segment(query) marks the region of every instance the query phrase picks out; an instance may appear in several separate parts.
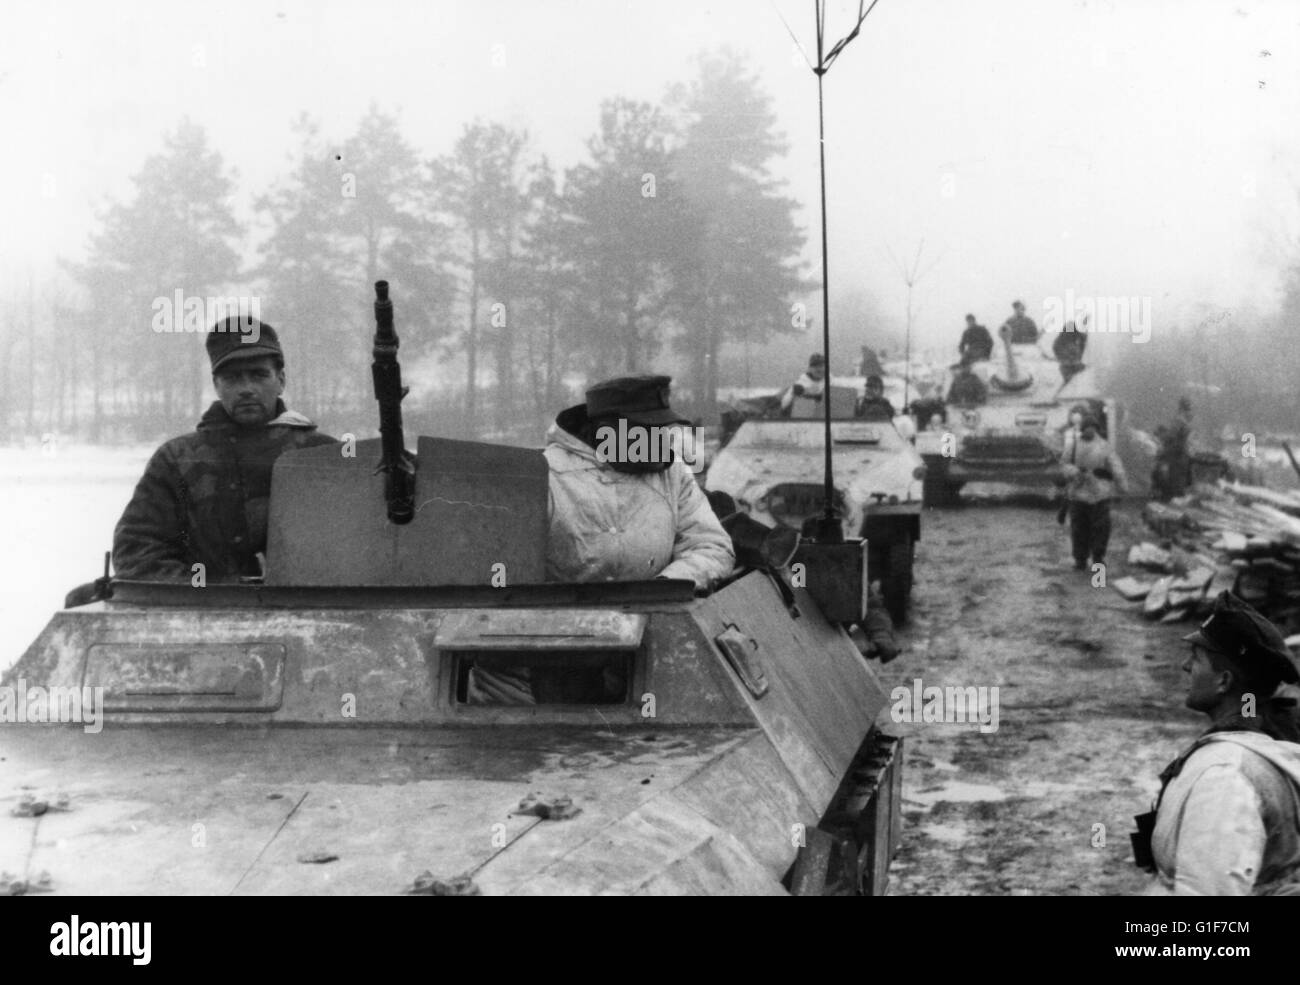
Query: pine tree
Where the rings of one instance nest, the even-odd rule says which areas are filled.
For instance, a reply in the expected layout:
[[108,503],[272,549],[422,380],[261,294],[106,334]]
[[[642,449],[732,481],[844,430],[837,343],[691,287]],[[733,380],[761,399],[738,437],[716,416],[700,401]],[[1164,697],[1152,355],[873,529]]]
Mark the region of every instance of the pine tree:
[[265,281],[264,318],[276,327],[290,360],[287,366],[288,386],[296,408],[316,419],[325,408],[337,408],[360,389],[359,381],[364,378],[364,343],[354,316],[362,281],[344,249],[340,231],[343,196],[349,184],[336,154],[320,137],[319,124],[303,114],[293,126],[302,141],[291,173],[255,201],[255,207],[271,224],[271,232],[260,248],[261,262],[255,272]]
[[477,120],[465,127],[451,152],[428,163],[433,212],[450,231],[463,296],[462,319],[466,327],[460,343],[467,357],[466,414],[472,427],[478,427],[478,379],[481,349],[486,347],[493,353],[496,371],[495,427],[499,430],[512,420],[516,375],[514,366],[517,312],[512,311],[520,286],[520,251],[530,209],[532,167],[526,158],[527,134],[496,123],[486,124]]
[[579,328],[584,353],[590,353],[590,375],[596,379],[616,371],[645,372],[662,346],[670,261],[681,203],[670,180],[670,122],[656,106],[619,97],[602,103],[599,132],[587,143],[592,161],[569,170],[565,190],[566,207],[573,219],[572,254],[580,278],[583,315]]
[[756,78],[737,55],[727,49],[698,57],[698,78],[671,91],[668,103],[678,115],[682,139],[674,154],[674,178],[683,203],[673,251],[671,310],[681,328],[676,342],[688,357],[693,388],[700,411],[712,408],[716,400],[719,360],[726,342],[755,343],[798,326],[791,313],[792,301],[811,287],[804,276],[800,257],[805,237],[795,221],[796,202],[783,194],[782,184],[771,176],[770,162],[788,149],[776,126],[770,98],[761,90]]
[[[237,246],[244,232],[231,207],[236,175],[226,169],[220,152],[209,147],[204,129],[186,119],[164,137],[164,151],[150,156],[133,180],[136,189],[131,202],[110,204],[103,218],[103,228],[91,238],[85,263],[67,266],[83,285],[102,331],[96,333],[93,357],[130,371],[143,409],[158,430],[174,432],[178,419],[194,415],[204,403],[209,383],[202,335],[191,331],[155,332],[156,303],[171,304],[177,290],[187,299],[224,295],[241,274]],[[176,329],[184,313],[173,312]]]

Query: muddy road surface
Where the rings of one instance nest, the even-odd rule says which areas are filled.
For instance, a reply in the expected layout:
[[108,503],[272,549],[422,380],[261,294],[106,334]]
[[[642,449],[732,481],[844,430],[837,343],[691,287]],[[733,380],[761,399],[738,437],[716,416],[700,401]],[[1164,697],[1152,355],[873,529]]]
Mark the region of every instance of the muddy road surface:
[[[1103,895],[1140,893],[1152,878],[1134,868],[1129,838],[1133,815],[1150,809],[1160,769],[1203,728],[1201,717],[1183,707],[1185,635],[1195,623],[1163,624],[1144,621],[1112,588],[1094,587],[1092,574],[1074,570],[1066,531],[1047,500],[1023,497],[973,502],[950,510],[926,511],[918,553],[912,617],[898,633],[906,651],[880,671],[886,689],[940,686],[987,688],[984,723],[899,721],[887,708],[879,723],[906,738],[902,844],[891,870],[890,895]],[[1130,572],[1124,560],[1131,544],[1146,538],[1138,501],[1117,504],[1106,575],[1109,582]],[[992,687],[997,687],[997,730],[991,729]]]

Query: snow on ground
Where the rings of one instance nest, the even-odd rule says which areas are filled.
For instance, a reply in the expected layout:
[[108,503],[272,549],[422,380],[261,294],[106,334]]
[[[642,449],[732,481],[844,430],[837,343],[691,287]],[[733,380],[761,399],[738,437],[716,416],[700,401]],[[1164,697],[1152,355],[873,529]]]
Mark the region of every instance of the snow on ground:
[[67,591],[102,574],[104,552],[111,549],[113,530],[154,446],[103,447],[60,444],[46,447],[0,448],[0,496],[8,522],[4,563],[0,568],[0,672],[15,662],[62,604]]
[[[901,847],[890,870],[890,896],[1001,895],[1135,895],[1145,890],[1151,878],[1132,865],[1129,838],[1133,816],[1148,809],[1158,789],[1158,773],[1204,725],[1204,718],[1184,707],[1187,627],[1143,620],[1133,604],[1073,569],[1068,538],[1045,497],[977,501],[964,494],[962,507],[924,512],[911,617],[897,634],[904,654],[877,670],[886,694],[921,686],[990,688],[999,701],[996,733],[973,723],[896,721],[892,702],[878,720],[890,732],[905,735]],[[1130,545],[1150,535],[1141,518],[1143,499],[1130,499],[1114,506],[1109,580],[1131,573],[1124,559]]]

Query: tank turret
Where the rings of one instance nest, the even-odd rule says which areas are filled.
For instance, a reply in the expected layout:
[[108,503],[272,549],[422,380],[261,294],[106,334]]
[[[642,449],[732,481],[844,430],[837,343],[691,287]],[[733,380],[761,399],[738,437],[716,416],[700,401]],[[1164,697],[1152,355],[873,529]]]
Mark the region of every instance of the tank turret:
[[1001,333],[1004,358],[1000,366],[988,361],[975,362],[971,367],[951,367],[943,390],[946,406],[917,408],[928,418],[917,425],[926,425],[937,413],[945,418],[940,425],[919,427],[916,445],[926,464],[925,502],[931,506],[952,505],[967,482],[989,482],[1049,490],[1061,477],[1060,457],[1071,406],[1086,400],[1110,428],[1118,421],[1118,406],[1101,387],[1095,372],[1079,364],[1069,364],[1069,370],[1039,343],[1016,343],[1005,324]]

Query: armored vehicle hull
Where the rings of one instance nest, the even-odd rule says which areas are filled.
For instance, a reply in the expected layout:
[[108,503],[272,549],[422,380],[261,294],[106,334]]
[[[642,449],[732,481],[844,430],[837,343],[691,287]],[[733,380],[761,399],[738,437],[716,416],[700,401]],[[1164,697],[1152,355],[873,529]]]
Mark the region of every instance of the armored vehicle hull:
[[[890,421],[836,420],[831,423],[837,500],[845,537],[867,539],[870,579],[879,579],[887,607],[897,623],[903,621],[912,586],[915,544],[920,538],[924,465],[921,457]],[[823,511],[824,485],[819,479],[824,457],[824,424],[819,420],[757,419],[744,422],[714,460],[706,477],[707,489],[729,493],[741,508],[761,522],[800,529],[805,521]]]
[[[756,571],[701,599],[683,582],[436,589],[285,588],[118,583],[112,599],[60,612],[3,681],[8,687],[103,687],[102,731],[75,724],[0,725],[6,783],[0,793],[0,868],[19,890],[78,894],[240,894],[437,892],[619,894],[882,891],[898,831],[899,747],[872,727],[886,697],[844,632],[821,617],[812,597],[798,590],[795,619],[769,577]],[[595,704],[553,702],[509,708],[466,703],[460,682],[468,662],[574,666],[597,655],[621,662],[628,680],[622,699]]]
[[77,591],[0,683],[0,876],[9,892],[259,894],[323,893],[596,894],[883,892],[899,824],[900,745],[874,728],[886,696],[840,625],[866,612],[862,544],[799,544],[808,586],[792,590],[776,566],[734,574],[710,594],[674,579],[547,585],[548,467],[540,450],[420,437],[411,455],[401,425],[402,388],[388,284],[376,283],[374,373],[381,438],[285,452],[271,474],[264,578],[208,584],[197,562],[192,580],[164,583],[102,579]]
[[[1094,371],[1086,369],[1063,383],[1059,364],[1036,345],[1014,345],[1009,360],[977,362],[971,367],[983,390],[983,400],[953,399],[954,374],[949,372],[941,388],[947,396],[946,421],[919,420],[915,446],[926,464],[924,500],[931,507],[954,504],[963,486],[970,482],[993,482],[1032,488],[1051,487],[1061,476],[1060,458],[1071,407],[1081,402],[1098,411],[1113,433],[1117,420],[1117,404],[1103,393]],[[1008,361],[1014,368],[1015,381],[1011,382]]]

